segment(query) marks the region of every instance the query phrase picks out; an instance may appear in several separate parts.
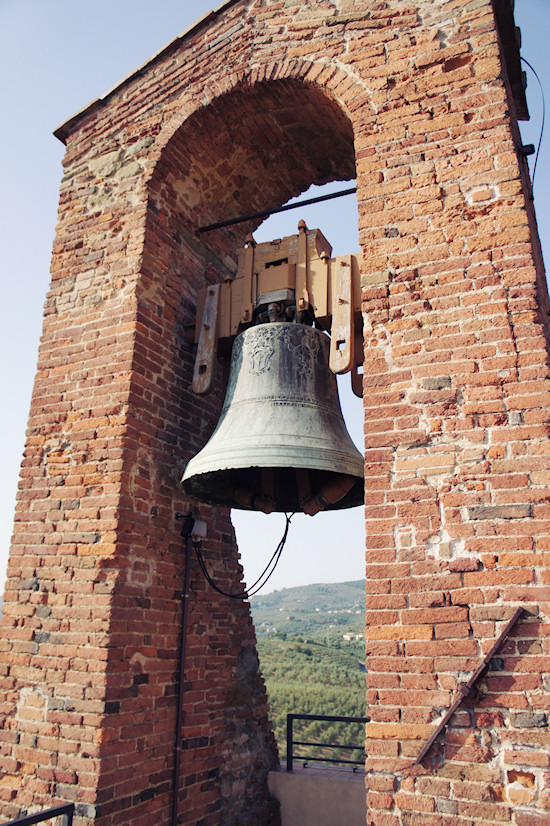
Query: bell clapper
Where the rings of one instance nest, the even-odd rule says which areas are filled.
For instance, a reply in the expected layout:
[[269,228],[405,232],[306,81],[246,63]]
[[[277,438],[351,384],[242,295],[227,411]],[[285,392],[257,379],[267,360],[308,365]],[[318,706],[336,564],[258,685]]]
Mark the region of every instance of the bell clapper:
[[344,474],[339,474],[327,482],[319,492],[308,496],[300,502],[303,512],[312,516],[337,502],[347,494],[351,489],[355,481],[354,477]]

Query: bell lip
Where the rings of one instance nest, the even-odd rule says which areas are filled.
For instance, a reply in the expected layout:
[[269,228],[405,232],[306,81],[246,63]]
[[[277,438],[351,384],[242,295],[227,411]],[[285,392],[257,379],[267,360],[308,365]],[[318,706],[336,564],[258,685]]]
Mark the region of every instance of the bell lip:
[[285,445],[274,445],[272,446],[263,446],[254,452],[254,457],[244,455],[242,450],[229,448],[216,453],[216,467],[213,469],[211,455],[207,455],[206,460],[202,461],[200,452],[190,460],[186,467],[181,480],[180,485],[194,477],[203,476],[211,472],[221,472],[235,469],[258,468],[269,468],[278,469],[290,467],[304,469],[332,472],[336,464],[339,472],[364,480],[364,459],[357,450],[357,457],[350,456],[349,452],[345,452],[332,449],[318,449],[318,456],[315,455],[315,450],[310,450],[306,456],[299,456],[291,446]]
[[[196,474],[186,479],[181,479],[180,486],[185,494],[204,504],[232,509],[258,513],[258,510],[236,502],[228,497],[221,496],[219,486],[214,493],[204,486],[210,475],[219,471],[210,471],[202,474]],[[321,512],[326,512],[349,509],[355,507],[364,506],[364,478],[356,476],[354,484],[348,493],[337,502],[326,506]],[[299,506],[295,507],[284,507],[277,504],[272,511],[276,513],[304,513],[303,509]]]

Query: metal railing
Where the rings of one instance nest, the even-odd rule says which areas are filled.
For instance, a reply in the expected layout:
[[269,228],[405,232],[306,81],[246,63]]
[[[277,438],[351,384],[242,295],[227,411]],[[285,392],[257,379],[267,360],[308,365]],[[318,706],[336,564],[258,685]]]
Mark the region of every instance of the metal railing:
[[23,816],[15,820],[2,824],[2,826],[31,826],[34,824],[40,823],[55,817],[63,817],[62,826],[72,826],[75,807],[73,803],[56,806],[44,811]]
[[[355,771],[357,766],[364,765],[365,756],[364,745],[320,742],[295,740],[293,734],[293,725],[295,720],[303,720],[329,722],[354,723],[369,723],[370,717],[355,717],[289,713],[287,717],[287,748],[286,771],[293,771],[293,761],[298,759],[306,762],[320,762],[352,765]],[[350,758],[300,755],[295,753],[295,746],[319,747],[323,749],[336,749],[347,750],[350,754]],[[361,759],[350,759],[354,751],[361,751]]]

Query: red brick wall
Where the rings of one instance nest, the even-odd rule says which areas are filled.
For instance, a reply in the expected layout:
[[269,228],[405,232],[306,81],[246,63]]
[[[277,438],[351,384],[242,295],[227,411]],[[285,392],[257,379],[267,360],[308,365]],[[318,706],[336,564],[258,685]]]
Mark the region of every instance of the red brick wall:
[[[454,4],[456,18],[443,41],[400,63],[417,68],[415,74],[398,74],[390,91],[384,86],[377,130],[356,148],[359,164],[383,173],[362,222],[370,271],[364,278],[365,342],[366,523],[368,712],[373,720],[367,726],[367,823],[379,826],[510,823],[531,826],[550,822],[548,634],[549,589],[548,524],[548,391],[546,295],[537,239],[531,235],[528,187],[513,148],[517,135],[499,73],[490,5]],[[527,610],[478,687],[480,694],[465,701],[420,768],[413,764],[424,742],[519,604]]]
[[[523,162],[516,154],[517,131],[490,0],[340,0],[244,2],[236,0],[176,42],[106,97],[73,118],[59,134],[67,143],[57,235],[2,618],[2,813],[9,816],[56,799],[77,801],[80,823],[131,824],[168,822],[184,551],[175,514],[190,507],[208,524],[207,560],[218,580],[233,588],[242,578],[228,513],[184,501],[176,487],[184,465],[210,435],[220,406],[223,375],[212,398],[196,400],[189,390],[193,355],[183,331],[193,321],[197,288],[235,269],[235,251],[252,225],[196,238],[196,225],[282,203],[314,183],[350,178],[357,171],[365,314],[366,517],[368,714],[368,824],[541,824],[549,821],[548,709],[547,384],[546,292]],[[247,608],[214,594],[193,568],[185,690],[180,823],[222,824],[247,811],[251,822],[267,822],[272,806],[264,781],[274,753],[263,686],[255,672],[254,635]],[[461,680],[468,676],[518,604],[528,607],[468,711],[460,711],[421,769],[411,765]]]

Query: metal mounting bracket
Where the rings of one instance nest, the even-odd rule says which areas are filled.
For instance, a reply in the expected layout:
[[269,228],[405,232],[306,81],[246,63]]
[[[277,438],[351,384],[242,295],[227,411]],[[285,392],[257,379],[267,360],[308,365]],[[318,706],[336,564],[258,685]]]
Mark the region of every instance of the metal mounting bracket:
[[213,383],[215,364],[215,348],[217,344],[217,330],[220,284],[208,286],[206,293],[201,321],[197,354],[194,369],[192,388],[196,394],[203,394],[209,392]]
[[360,277],[360,253],[331,257],[332,247],[318,229],[308,230],[304,221],[299,221],[299,234],[256,244],[251,235],[238,253],[238,267],[235,277],[228,276],[222,284],[204,286],[197,295],[197,316],[193,340],[198,345],[192,385],[193,393],[206,394],[212,387],[218,350],[228,353],[235,336],[270,312],[268,304],[280,302],[280,314],[310,324],[313,320],[318,328],[331,333],[330,368],[336,374],[351,373],[353,393],[362,397],[362,377],[360,371],[363,361],[363,348]]
[[477,681],[482,675],[488,666],[490,661],[497,652],[510,633],[514,625],[525,609],[522,607],[518,607],[493,645],[479,666],[466,683],[460,684],[456,698],[423,747],[415,761],[414,765],[418,765],[426,755],[433,744],[446,727],[454,714],[462,702],[463,698],[471,692]]

